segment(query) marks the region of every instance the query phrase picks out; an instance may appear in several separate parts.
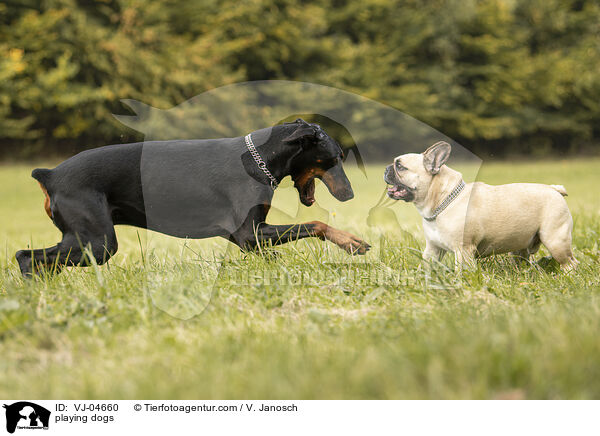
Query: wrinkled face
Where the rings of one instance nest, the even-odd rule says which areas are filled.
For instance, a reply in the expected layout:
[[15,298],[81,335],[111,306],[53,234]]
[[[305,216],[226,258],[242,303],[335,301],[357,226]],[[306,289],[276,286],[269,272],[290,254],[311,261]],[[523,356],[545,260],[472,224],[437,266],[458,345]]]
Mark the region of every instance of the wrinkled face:
[[345,173],[342,165],[344,156],[343,152],[339,144],[325,133],[319,125],[306,123],[299,128],[300,132],[291,135],[286,142],[297,142],[303,149],[291,162],[291,175],[295,186],[299,193],[301,202],[307,206],[311,206],[315,201],[314,195],[315,191],[315,178],[321,179],[334,197],[340,201],[346,201],[352,199],[354,195],[351,185]]
[[398,156],[394,159],[394,163],[386,168],[384,175],[384,180],[388,185],[388,196],[393,199],[409,202],[423,200],[427,194],[434,176],[438,174],[441,168],[449,158],[451,150],[450,144],[440,141],[427,149],[424,153],[420,154],[411,153]]
[[388,166],[385,171],[384,180],[388,185],[388,196],[395,200],[403,200],[407,202],[414,201],[419,192],[423,193],[427,192],[432,176],[425,169],[423,165],[423,155],[411,153],[396,157],[393,164]]

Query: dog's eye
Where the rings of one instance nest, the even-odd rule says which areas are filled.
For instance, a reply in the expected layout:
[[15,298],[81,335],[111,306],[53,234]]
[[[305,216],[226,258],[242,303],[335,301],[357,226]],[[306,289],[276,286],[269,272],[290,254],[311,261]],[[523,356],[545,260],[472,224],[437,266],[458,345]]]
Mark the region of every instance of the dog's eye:
[[400,162],[395,162],[395,167],[397,171],[402,171],[407,169],[407,168],[401,165]]

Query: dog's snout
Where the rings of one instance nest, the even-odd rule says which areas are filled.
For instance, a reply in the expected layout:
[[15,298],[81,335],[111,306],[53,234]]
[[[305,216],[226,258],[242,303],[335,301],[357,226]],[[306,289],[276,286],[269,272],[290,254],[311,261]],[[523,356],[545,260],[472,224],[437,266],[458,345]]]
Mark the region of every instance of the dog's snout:
[[350,183],[341,165],[339,165],[331,168],[326,172],[323,175],[321,179],[332,195],[339,201],[347,201],[354,198],[354,193]]
[[384,181],[388,184],[394,184],[395,175],[393,167],[393,165],[389,165],[386,169],[384,173]]
[[354,193],[352,189],[353,188],[346,188],[336,193],[335,197],[340,201],[344,202],[350,200],[354,198]]
[[350,200],[354,198],[354,194],[353,190],[351,186],[348,181],[348,183],[338,184],[333,184],[329,185],[325,183],[328,188],[333,196],[338,200],[344,202]]

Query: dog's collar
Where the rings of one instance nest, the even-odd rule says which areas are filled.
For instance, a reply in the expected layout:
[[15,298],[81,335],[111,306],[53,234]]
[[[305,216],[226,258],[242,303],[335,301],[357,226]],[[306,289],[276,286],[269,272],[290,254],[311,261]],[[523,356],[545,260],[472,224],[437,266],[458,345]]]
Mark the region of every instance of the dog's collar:
[[266,163],[261,157],[256,148],[253,142],[250,134],[245,136],[245,143],[250,153],[254,159],[258,166],[269,179],[271,188],[274,190],[278,187],[278,182],[268,169]]
[[442,211],[444,211],[456,198],[464,188],[466,185],[462,178],[460,182],[453,190],[444,200],[433,212],[433,214],[429,217],[422,217],[427,221],[434,221]]

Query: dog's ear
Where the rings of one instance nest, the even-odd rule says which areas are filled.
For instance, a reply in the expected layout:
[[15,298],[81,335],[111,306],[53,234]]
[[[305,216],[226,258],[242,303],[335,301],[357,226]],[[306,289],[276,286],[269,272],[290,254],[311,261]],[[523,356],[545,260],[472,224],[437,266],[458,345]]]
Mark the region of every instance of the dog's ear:
[[297,118],[295,121],[291,122],[286,122],[282,123],[285,125],[298,124],[306,125],[310,124],[308,123],[304,120],[301,118]]
[[423,154],[423,164],[426,170],[430,173],[434,175],[439,173],[441,166],[445,164],[449,157],[451,152],[451,145],[444,141],[439,141],[428,148]]
[[308,124],[301,124],[297,129],[282,141],[289,143],[293,143],[305,138],[311,137],[315,137],[316,133],[316,129],[312,126]]

